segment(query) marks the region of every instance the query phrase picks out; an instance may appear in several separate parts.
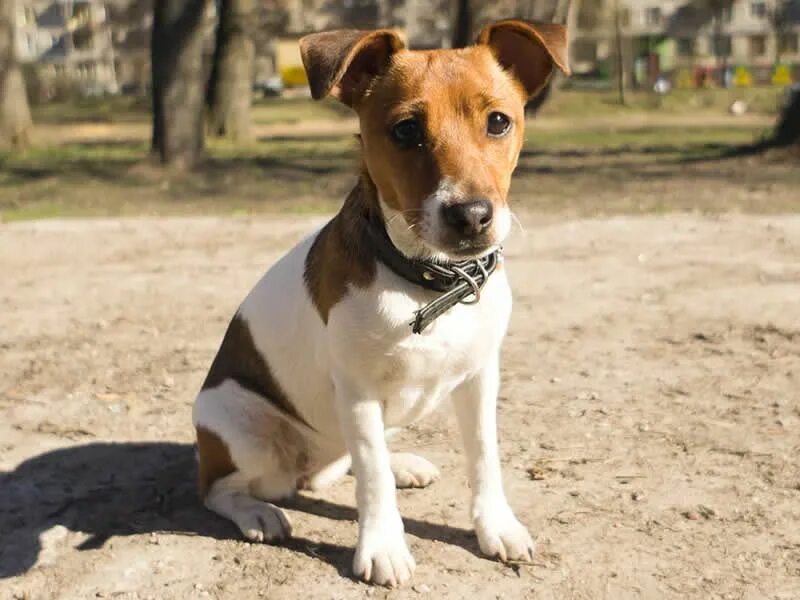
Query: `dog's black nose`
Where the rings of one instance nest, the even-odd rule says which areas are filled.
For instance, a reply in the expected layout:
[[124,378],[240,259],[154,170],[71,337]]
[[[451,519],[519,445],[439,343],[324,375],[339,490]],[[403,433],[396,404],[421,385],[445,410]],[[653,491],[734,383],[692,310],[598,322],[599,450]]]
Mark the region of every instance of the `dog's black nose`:
[[455,230],[461,234],[468,236],[476,236],[484,232],[491,223],[493,216],[493,205],[489,200],[483,199],[478,199],[465,202],[460,202],[442,206],[443,214],[445,222]]

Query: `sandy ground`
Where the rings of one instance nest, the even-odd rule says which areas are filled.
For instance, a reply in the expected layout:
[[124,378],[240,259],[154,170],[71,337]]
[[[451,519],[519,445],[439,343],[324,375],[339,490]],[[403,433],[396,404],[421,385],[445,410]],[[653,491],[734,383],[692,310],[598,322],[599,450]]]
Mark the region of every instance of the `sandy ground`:
[[415,449],[441,467],[443,479],[427,489],[400,491],[399,502],[418,569],[412,586],[393,592],[364,586],[348,577],[356,531],[351,477],[326,492],[299,499],[289,510],[297,537],[280,547],[243,543],[232,526],[201,509],[195,497],[190,406],[231,314],[260,273],[319,219],[300,218],[57,221],[0,225],[0,598],[383,598],[781,598],[800,597],[800,217],[678,216],[559,222],[522,215],[525,231],[516,233],[506,252],[517,304],[505,350],[499,407],[504,475],[512,504],[539,540],[539,553],[533,566],[506,566],[479,557],[466,512],[467,488],[453,419],[448,408],[400,438],[396,448]]

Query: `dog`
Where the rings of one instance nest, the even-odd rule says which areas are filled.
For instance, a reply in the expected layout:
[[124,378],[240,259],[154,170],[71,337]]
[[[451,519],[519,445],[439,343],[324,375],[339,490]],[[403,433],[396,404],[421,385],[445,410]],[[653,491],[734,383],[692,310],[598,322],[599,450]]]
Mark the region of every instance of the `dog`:
[[273,542],[289,536],[292,528],[283,510],[271,503],[291,496],[299,489],[320,489],[351,471],[355,476],[359,531],[352,572],[363,581],[393,587],[407,582],[415,569],[396,502],[395,488],[427,486],[438,477],[437,468],[414,454],[389,452],[386,441],[395,432],[425,417],[447,398],[452,400],[463,441],[472,493],[471,513],[481,552],[504,561],[531,561],[535,542],[509,506],[503,490],[496,432],[496,399],[499,383],[499,353],[511,312],[511,295],[500,249],[512,226],[507,194],[524,138],[524,104],[542,90],[557,68],[568,74],[567,31],[562,25],[506,20],[486,26],[472,47],[411,52],[393,30],[324,32],[304,36],[299,44],[313,99],[332,96],[353,109],[359,118],[362,165],[359,180],[336,216],[274,264],[244,300],[230,323],[194,405],[200,493],[207,508],[233,521],[248,540]]

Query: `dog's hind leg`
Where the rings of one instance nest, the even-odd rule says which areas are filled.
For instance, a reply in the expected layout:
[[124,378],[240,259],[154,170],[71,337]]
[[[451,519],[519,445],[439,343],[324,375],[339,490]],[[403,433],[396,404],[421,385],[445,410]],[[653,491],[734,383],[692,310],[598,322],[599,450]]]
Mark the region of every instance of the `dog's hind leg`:
[[[422,488],[426,487],[438,479],[440,474],[437,468],[428,460],[415,454],[403,452],[392,452],[390,456],[390,463],[396,487],[400,489],[409,488]],[[398,428],[388,428],[385,433],[386,439],[390,440],[402,430]]]
[[204,390],[199,394],[194,407],[194,419],[197,435],[199,490],[206,507],[236,524],[246,539],[254,541],[273,541],[287,537],[291,531],[290,522],[282,510],[270,502],[291,496],[295,492],[306,462],[304,440],[297,430],[283,418],[273,413],[264,399],[229,380],[216,388]]
[[395,484],[397,488],[421,488],[426,487],[439,478],[439,471],[433,464],[426,459],[411,453],[397,452],[393,452],[390,456],[391,469],[395,479]]
[[[439,471],[433,464],[421,457],[410,453],[397,452],[390,455],[391,468],[395,479],[396,488],[425,488],[439,478]],[[314,491],[318,491],[329,486],[341,478],[349,471],[351,464],[351,457],[347,455],[329,464],[312,475],[305,482],[303,488]]]
[[239,528],[245,538],[255,542],[269,542],[281,540],[291,536],[291,523],[283,510],[271,503],[257,498],[251,495],[248,480],[238,471],[216,482],[208,492],[204,501],[205,506],[210,510],[234,522]]

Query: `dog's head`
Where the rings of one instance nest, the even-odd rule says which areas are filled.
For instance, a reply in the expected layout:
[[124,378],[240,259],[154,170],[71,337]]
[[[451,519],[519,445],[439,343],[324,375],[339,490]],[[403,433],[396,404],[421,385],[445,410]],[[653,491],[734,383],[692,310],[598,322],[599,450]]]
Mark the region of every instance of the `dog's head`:
[[394,31],[334,31],[309,35],[299,42],[313,98],[318,99],[331,95],[355,110],[359,117],[363,158],[367,171],[377,187],[381,208],[390,236],[402,251],[418,256],[465,258],[483,254],[501,243],[511,228],[511,215],[506,201],[511,179],[524,140],[524,104],[543,89],[556,67],[567,73],[567,30],[561,25],[509,20],[486,26],[472,47],[454,50],[408,51]]

